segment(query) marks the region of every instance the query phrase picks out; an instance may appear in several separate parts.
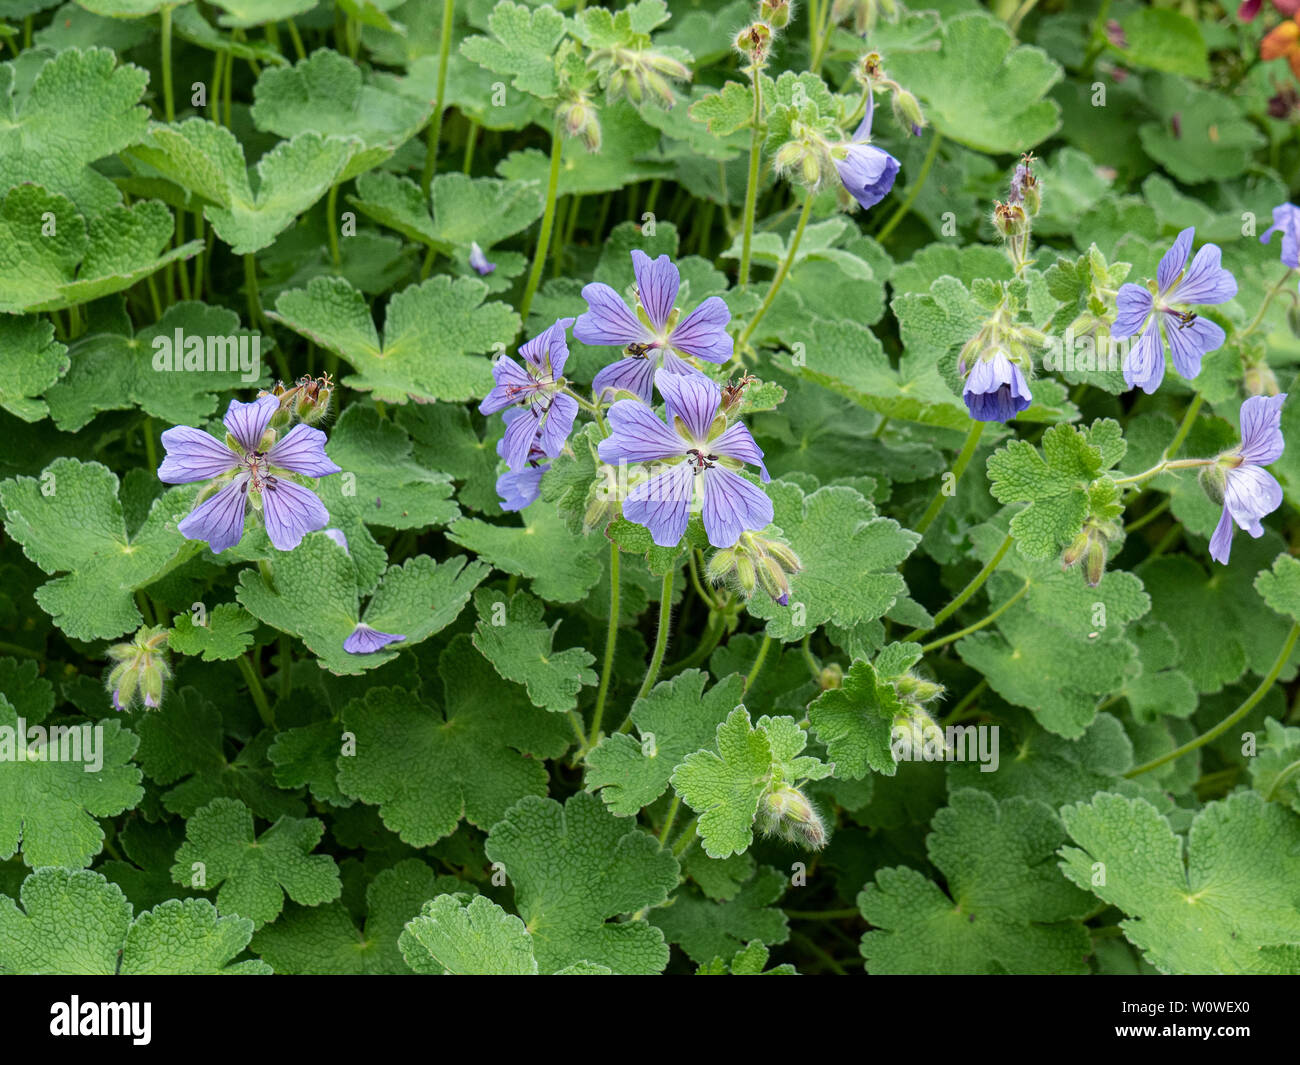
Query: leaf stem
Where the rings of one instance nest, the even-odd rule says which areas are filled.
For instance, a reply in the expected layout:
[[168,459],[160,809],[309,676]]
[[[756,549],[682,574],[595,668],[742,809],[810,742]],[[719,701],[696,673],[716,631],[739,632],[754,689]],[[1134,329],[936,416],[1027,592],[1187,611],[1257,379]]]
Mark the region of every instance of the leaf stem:
[[[762,137],[762,75],[757,66],[751,66],[750,71],[754,102],[751,124],[752,130],[747,184],[742,223],[742,247],[738,275],[738,285],[742,287],[748,284],[750,271],[753,234],[760,168]],[[831,0],[824,0],[828,5]]]
[[660,843],[661,848],[667,845],[667,839],[670,833],[681,804],[680,796],[674,793],[663,825],[658,838]]
[[904,638],[903,642],[913,642],[937,628],[969,600],[984,583],[1001,562],[1015,540],[1009,532],[996,553],[958,595],[945,607],[936,614],[930,628],[918,628]]
[[923,160],[921,168],[911,185],[905,198],[875,236],[876,240],[883,243],[902,220],[910,211],[925,183],[936,159],[943,138],[942,134],[935,131],[931,143]]
[[1240,340],[1248,336],[1256,330],[1262,322],[1265,314],[1272,301],[1291,281],[1294,273],[1294,268],[1288,268],[1287,272],[1269,289],[1257,313],[1251,321],[1235,339]]
[[1203,404],[1204,396],[1198,391],[1194,396],[1186,411],[1173,439],[1162,455],[1162,460],[1167,461],[1179,450],[1186,438]]
[[[632,705],[647,696],[653,688],[661,669],[671,627],[672,609],[672,596],[676,569],[670,567],[664,575],[662,581],[659,614],[655,645],[650,664]],[[629,731],[632,725],[631,711],[618,730],[621,734]]]
[[590,737],[586,744],[587,748],[594,747],[600,738],[600,727],[602,722],[612,671],[618,632],[620,605],[620,550],[616,543],[611,542],[610,575],[610,613],[603,666],[590,731]]
[[[1214,459],[1192,459],[1170,460],[1166,459],[1154,466],[1138,474],[1116,479],[1114,483],[1118,486],[1137,484],[1171,470],[1202,467],[1214,465]],[[1177,438],[1174,443],[1182,443]]]
[[436,169],[443,118],[450,48],[453,34],[454,0],[443,0],[443,15],[440,34],[439,67],[435,93],[434,110],[428,126],[426,155],[421,176],[421,189],[427,201],[429,195],[432,179]]
[[814,199],[813,194],[807,194],[788,251],[772,281],[764,300],[736,342],[736,349],[742,349],[771,306],[776,296],[789,273],[794,261],[810,215]]
[[248,655],[240,655],[235,660],[247,684],[251,696],[263,723],[267,728],[275,729],[274,714],[268,700],[259,674]]
[[561,123],[557,118],[553,129],[547,194],[545,208],[532,264],[520,306],[520,315],[525,327],[532,301],[540,284],[556,212],[558,183],[563,142]]
[[[973,421],[962,449],[957,458],[951,471],[953,478],[952,486],[954,495],[957,483],[972,459],[981,436],[987,423],[980,421]],[[916,526],[914,531],[923,536],[943,508],[949,495],[944,490],[946,485],[942,480],[939,489]]]
[[1227,731],[1246,716],[1266,695],[1287,663],[1300,635],[1300,621],[1293,624],[1278,656],[1270,670],[1255,689],[1231,714],[1218,724],[1192,740],[1169,752],[1126,772],[1124,777],[1131,778],[1155,769],[1205,745]]
[[172,43],[172,5],[164,4],[160,11],[160,31],[161,69],[165,120],[170,124],[175,118],[171,59]]
[[337,270],[341,264],[341,256],[338,237],[336,212],[339,183],[332,184],[327,195],[326,207],[327,235],[332,263]]
[[922,652],[927,653],[986,627],[992,623],[1008,609],[1026,595],[1031,583],[1027,580],[1018,591],[982,619],[955,632],[923,645]]
[[745,678],[742,691],[747,692],[753,684],[763,666],[772,642],[771,637],[765,634],[761,642],[752,667]]

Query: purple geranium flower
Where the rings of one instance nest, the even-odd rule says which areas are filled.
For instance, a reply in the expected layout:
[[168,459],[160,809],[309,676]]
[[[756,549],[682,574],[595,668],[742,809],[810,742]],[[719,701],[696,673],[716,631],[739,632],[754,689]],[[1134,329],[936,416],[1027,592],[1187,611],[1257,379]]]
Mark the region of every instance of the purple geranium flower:
[[379,650],[391,643],[404,641],[406,636],[398,634],[391,634],[378,631],[363,623],[358,623],[343,645],[346,652],[354,654],[368,654]]
[[763,462],[763,453],[746,427],[718,419],[721,396],[718,387],[702,374],[681,375],[660,369],[653,381],[665,398],[669,425],[660,420],[649,407],[636,400],[618,400],[608,411],[611,435],[600,442],[598,449],[602,461],[612,464],[672,462],[670,467],[655,473],[629,491],[623,503],[624,518],[648,528],[656,545],[677,546],[686,529],[697,483],[703,486],[702,518],[710,543],[719,549],[734,546],[743,531],[762,529],[773,520],[773,504],[763,491],[723,464],[723,460],[759,466],[764,483],[770,479]]
[[900,168],[900,162],[887,152],[870,144],[874,107],[873,93],[868,92],[865,115],[850,141],[837,145],[831,153],[841,181],[846,189],[863,208],[868,209],[880,202],[891,190]]
[[1260,519],[1278,508],[1282,501],[1282,490],[1274,477],[1263,469],[1281,456],[1285,445],[1280,425],[1281,407],[1288,396],[1283,393],[1275,396],[1253,396],[1244,401],[1240,411],[1241,444],[1219,456],[1215,468],[1220,471],[1224,510],[1210,541],[1210,556],[1225,566],[1229,560],[1234,523],[1256,539],[1264,534]]
[[[540,494],[540,484],[542,476],[550,467],[546,454],[539,445],[539,441],[535,439],[529,452],[526,463],[520,471],[511,470],[501,475],[495,484],[504,511],[510,512],[522,510],[536,500]],[[505,410],[503,415],[508,425],[519,418],[528,416],[519,408]],[[497,442],[497,453],[504,458],[506,449],[506,437]]]
[[1165,373],[1165,338],[1169,345],[1176,370],[1187,380],[1198,376],[1202,357],[1220,347],[1226,339],[1222,327],[1188,309],[1193,305],[1218,305],[1236,296],[1237,284],[1232,274],[1221,266],[1221,251],[1215,244],[1205,244],[1191,260],[1194,226],[1181,231],[1170,250],[1163,256],[1158,267],[1156,296],[1142,286],[1126,282],[1116,296],[1118,313],[1111,335],[1118,340],[1141,334],[1123,362],[1123,375],[1128,388],[1139,387],[1149,395],[1157,389]]
[[509,419],[505,436],[498,450],[513,472],[522,470],[535,446],[551,459],[558,455],[572,429],[579,408],[576,400],[563,392],[563,369],[568,357],[566,330],[573,322],[573,318],[563,318],[518,349],[526,364],[522,368],[512,360],[500,357],[494,364],[493,373],[496,384],[479,406],[480,412],[487,415],[518,405],[521,415]]
[[1279,230],[1282,234],[1281,261],[1293,269],[1300,268],[1300,209],[1288,202],[1272,208],[1273,224],[1260,237],[1261,243],[1269,243],[1274,232]]
[[468,263],[480,276],[486,276],[495,270],[496,264],[489,261],[486,257],[482,249],[476,242],[471,242]]
[[586,344],[626,346],[628,356],[599,371],[592,384],[597,396],[625,389],[649,404],[652,399],[652,383],[660,365],[674,375],[698,373],[682,356],[695,356],[716,364],[728,360],[733,352],[733,341],[727,330],[731,314],[721,297],[711,296],[683,318],[675,307],[680,280],[679,271],[666,254],[652,261],[643,251],[631,251],[636,279],[637,307],[634,313],[614,289],[603,283],[588,284],[581,292],[590,309],[576,319],[574,337]]
[[963,398],[973,419],[986,422],[997,421],[1008,421],[1030,406],[1032,395],[1022,371],[1000,348],[990,357],[977,359],[967,375],[963,393]]
[[215,554],[235,545],[242,538],[247,500],[259,501],[270,542],[282,552],[294,549],[306,533],[325,528],[330,515],[316,494],[286,477],[286,473],[318,478],[341,471],[324,453],[325,433],[300,423],[264,451],[263,437],[281,403],[277,397],[268,394],[246,404],[232,399],[224,419],[233,447],[198,429],[179,425],[161,435],[167,454],[157,473],[161,480],[175,485],[221,478],[225,483],[178,524],[178,530],[188,539],[206,541]]

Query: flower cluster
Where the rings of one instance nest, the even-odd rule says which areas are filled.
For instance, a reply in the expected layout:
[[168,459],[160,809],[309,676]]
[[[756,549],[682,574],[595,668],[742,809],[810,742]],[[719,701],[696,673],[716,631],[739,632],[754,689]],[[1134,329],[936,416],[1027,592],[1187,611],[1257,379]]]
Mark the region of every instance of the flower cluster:
[[107,683],[114,709],[120,711],[129,710],[138,698],[147,710],[161,707],[165,682],[170,679],[171,673],[166,654],[168,642],[168,630],[161,626],[146,626],[137,631],[130,643],[122,643],[109,647],[106,654],[114,663],[107,676]]

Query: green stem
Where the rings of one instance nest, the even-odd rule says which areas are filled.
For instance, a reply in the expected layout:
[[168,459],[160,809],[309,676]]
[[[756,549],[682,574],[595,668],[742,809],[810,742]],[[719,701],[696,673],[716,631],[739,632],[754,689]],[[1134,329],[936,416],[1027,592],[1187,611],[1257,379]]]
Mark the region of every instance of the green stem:
[[814,200],[813,195],[808,194],[806,198],[794,233],[788,251],[777,272],[762,303],[736,342],[737,351],[743,347],[770,308],[793,264],[809,218]]
[[248,655],[241,655],[235,659],[237,665],[246,682],[253,700],[263,724],[270,729],[275,729],[274,714],[268,700],[260,677],[257,670]]
[[6,641],[0,641],[0,652],[43,661],[45,657],[43,653]]
[[[656,639],[651,661],[633,704],[647,696],[653,688],[661,669],[671,627],[672,607],[672,598],[675,570],[671,568],[663,575]],[[621,734],[629,731],[632,725],[631,711],[618,730]]]
[[611,542],[610,575],[610,613],[603,666],[587,746],[594,747],[600,738],[600,730],[610,683],[617,639],[620,608],[620,552],[617,544]]
[[680,797],[674,793],[667,815],[659,836],[659,840],[661,848],[665,846],[681,804]]
[[442,126],[449,55],[453,32],[454,0],[444,0],[440,40],[439,67],[433,114],[428,128],[426,156],[421,177],[421,186],[424,196],[428,198],[431,184],[436,168]]
[[754,66],[751,70],[751,82],[754,102],[751,124],[752,130],[747,184],[743,218],[742,247],[737,283],[742,287],[748,284],[751,260],[752,243],[760,168],[762,136],[761,72]]
[[818,74],[821,68],[832,27],[831,16],[834,4],[833,0],[823,0],[818,28],[813,42],[810,71],[814,74]]
[[341,264],[341,256],[338,235],[337,217],[336,213],[339,184],[333,183],[327,195],[326,209],[327,221],[327,235],[332,263],[337,270]]
[[467,135],[465,151],[463,156],[462,171],[464,175],[470,175],[474,154],[481,125],[476,120],[470,120]]
[[936,159],[943,136],[935,131],[920,170],[910,186],[905,199],[894,212],[876,235],[877,241],[884,242],[911,209],[925,183]]
[[747,692],[750,688],[761,671],[772,642],[770,636],[764,635],[755,658],[754,664],[745,678],[742,691]]
[[1277,775],[1265,796],[1265,801],[1272,801],[1283,783],[1300,769],[1300,759],[1292,762],[1288,765]]
[[1144,527],[1157,518],[1170,508],[1171,499],[1167,497],[1157,505],[1153,507],[1139,518],[1125,526],[1124,531],[1126,535],[1134,532]]
[[1027,580],[1018,592],[1010,597],[998,607],[980,620],[955,632],[924,645],[921,652],[926,653],[946,645],[983,628],[991,624],[1008,609],[1025,596],[1030,586]]
[[[980,421],[973,421],[964,445],[955,462],[951,472],[953,476],[953,491],[971,460],[987,423]],[[948,495],[944,492],[945,484],[941,481],[939,489],[916,526],[914,531],[923,536],[945,505]]]
[[154,436],[154,427],[152,417],[146,416],[143,425],[143,434],[147,460],[151,469],[156,470],[159,464]]
[[1271,287],[1254,318],[1235,339],[1239,341],[1254,332],[1260,325],[1268,308],[1273,300],[1290,282],[1294,273],[1294,268],[1289,268],[1285,274]]
[[[1163,460],[1156,465],[1140,473],[1126,477],[1115,479],[1114,483],[1118,486],[1138,484],[1170,470],[1203,467],[1213,465],[1216,460],[1210,459],[1184,459],[1180,460]],[[1174,443],[1181,444],[1181,440],[1176,438]]]
[[541,280],[556,212],[558,183],[563,141],[561,125],[557,118],[553,131],[546,203],[532,265],[520,306],[520,317],[526,325],[529,310]]
[[820,681],[821,677],[821,667],[812,652],[810,647],[811,633],[807,633],[801,642],[801,652],[810,670],[811,675],[814,680]]
[[1009,533],[994,555],[960,593],[934,617],[932,625],[927,629],[917,629],[904,638],[904,642],[913,642],[938,627],[966,603],[984,583],[1001,562],[1015,541]]
[[259,329],[263,316],[256,273],[256,261],[253,253],[246,253],[243,258],[246,304],[249,317],[249,329]]
[[1179,426],[1173,439],[1163,454],[1163,459],[1167,461],[1179,450],[1186,438],[1203,404],[1204,399],[1203,394],[1196,392]]
[[697,838],[696,831],[698,817],[694,817],[689,821],[679,837],[674,843],[672,848],[674,856],[680,858],[695,840]]
[[160,11],[160,32],[161,65],[164,111],[165,118],[168,123],[173,122],[175,118],[171,61],[172,41],[172,5],[164,5]]
[[709,614],[703,639],[689,656],[667,667],[665,673],[670,676],[699,665],[707,659],[719,642],[725,626],[721,612],[711,609]]
[[862,917],[859,910],[854,908],[839,909],[818,911],[784,910],[785,915],[789,918],[799,920],[837,920]]
[[296,55],[299,61],[306,59],[306,52],[301,37],[294,21],[292,18],[286,18],[285,21],[294,49]]
[[1291,628],[1280,652],[1269,672],[1251,694],[1224,720],[1204,733],[1174,750],[1126,772],[1125,777],[1130,778],[1153,770],[1203,746],[1226,732],[1246,716],[1266,695],[1287,663],[1300,635],[1300,623],[1294,623]]
[[949,725],[960,721],[970,705],[976,701],[989,687],[987,679],[982,679],[979,683],[968,692],[941,721],[941,725],[945,728]]
[[281,634],[278,640],[279,674],[279,696],[281,700],[289,699],[292,688],[290,637],[286,634]]

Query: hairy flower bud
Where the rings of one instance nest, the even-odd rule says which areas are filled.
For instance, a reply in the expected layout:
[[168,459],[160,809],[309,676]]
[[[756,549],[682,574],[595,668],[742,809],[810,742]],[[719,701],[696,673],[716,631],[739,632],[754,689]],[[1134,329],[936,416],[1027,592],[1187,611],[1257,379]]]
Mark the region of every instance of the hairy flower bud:
[[787,0],[761,0],[759,8],[760,18],[769,24],[776,30],[784,29],[790,22],[793,12],[793,5]]
[[146,709],[157,709],[161,704],[165,685],[171,675],[166,656],[168,630],[161,626],[145,626],[138,631],[129,643],[118,644],[108,648],[106,654],[115,663],[109,671],[106,683],[111,695],[113,707],[119,711],[130,709],[138,698]]
[[765,64],[769,54],[773,33],[772,28],[767,22],[757,21],[739,32],[733,42],[734,48],[754,65],[760,67]]
[[1085,565],[1086,581],[1089,587],[1096,587],[1104,576],[1107,557],[1107,549],[1105,540],[1101,537],[1095,537],[1090,544]]
[[1079,563],[1086,553],[1092,537],[1087,530],[1079,533],[1069,547],[1063,552],[1061,561],[1063,569],[1068,569]]
[[782,783],[773,788],[760,801],[757,820],[760,831],[766,835],[779,837],[793,843],[801,844],[809,849],[820,850],[827,842],[826,828],[816,808],[800,790],[788,784]]
[[926,125],[926,121],[918,100],[910,91],[900,88],[894,92],[891,102],[895,119],[902,128],[914,136],[919,136]]
[[580,95],[561,105],[558,114],[566,134],[571,137],[580,137],[589,151],[594,152],[599,150],[601,143],[601,129],[599,119],[595,108],[585,96]]
[[818,685],[823,691],[842,687],[844,672],[842,667],[837,663],[832,662],[823,666],[818,675]]
[[1198,477],[1199,484],[1208,497],[1217,507],[1224,504],[1227,480],[1227,471],[1221,464],[1217,463],[1213,465],[1202,467],[1199,472]]
[[998,202],[996,203],[993,219],[994,226],[1003,237],[1011,238],[1025,235],[1029,230],[1028,219],[1024,210],[1019,204]]
[[918,706],[930,702],[943,695],[946,690],[943,685],[918,677],[910,673],[904,673],[895,680],[895,688],[901,698]]
[[797,556],[783,541],[745,530],[734,546],[716,551],[706,566],[706,575],[713,584],[731,583],[746,600],[751,596],[759,585],[780,605],[788,605],[790,589],[788,574],[798,573],[803,568]]
[[1275,396],[1279,394],[1280,388],[1273,372],[1267,364],[1261,363],[1254,363],[1246,367],[1244,382],[1247,393],[1252,396],[1264,395]]

